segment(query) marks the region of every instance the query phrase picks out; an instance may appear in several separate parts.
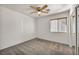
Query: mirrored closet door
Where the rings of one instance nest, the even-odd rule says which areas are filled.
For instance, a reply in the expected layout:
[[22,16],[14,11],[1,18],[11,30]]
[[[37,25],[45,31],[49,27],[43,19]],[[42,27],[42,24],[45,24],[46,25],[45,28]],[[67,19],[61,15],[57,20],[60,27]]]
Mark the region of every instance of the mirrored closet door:
[[73,10],[70,16],[70,36],[72,43],[73,54],[78,55],[79,53],[79,5],[74,5]]

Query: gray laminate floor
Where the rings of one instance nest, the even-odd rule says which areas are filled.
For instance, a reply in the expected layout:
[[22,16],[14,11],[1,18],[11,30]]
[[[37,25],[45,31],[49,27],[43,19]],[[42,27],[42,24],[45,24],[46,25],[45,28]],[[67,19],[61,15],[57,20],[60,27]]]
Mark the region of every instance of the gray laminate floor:
[[26,42],[19,44],[18,45],[7,48],[0,51],[0,55],[72,55],[73,53],[72,47],[71,49],[69,46],[62,44],[58,43],[45,40],[36,38],[31,40],[30,40]]

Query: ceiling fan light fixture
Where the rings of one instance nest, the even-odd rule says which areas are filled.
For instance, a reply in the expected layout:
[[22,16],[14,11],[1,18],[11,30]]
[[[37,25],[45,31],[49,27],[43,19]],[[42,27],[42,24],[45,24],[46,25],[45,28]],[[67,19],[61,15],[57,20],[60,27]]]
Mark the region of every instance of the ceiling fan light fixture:
[[38,11],[40,12],[37,12],[38,16],[40,16],[42,12]]
[[41,14],[40,10],[38,13],[39,14]]

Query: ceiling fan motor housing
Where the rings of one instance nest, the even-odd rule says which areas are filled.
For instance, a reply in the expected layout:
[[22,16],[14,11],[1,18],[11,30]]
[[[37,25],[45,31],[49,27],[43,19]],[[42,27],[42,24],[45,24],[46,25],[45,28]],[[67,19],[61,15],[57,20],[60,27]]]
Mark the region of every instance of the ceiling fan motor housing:
[[36,8],[38,9],[36,10],[41,11],[41,8],[39,7]]

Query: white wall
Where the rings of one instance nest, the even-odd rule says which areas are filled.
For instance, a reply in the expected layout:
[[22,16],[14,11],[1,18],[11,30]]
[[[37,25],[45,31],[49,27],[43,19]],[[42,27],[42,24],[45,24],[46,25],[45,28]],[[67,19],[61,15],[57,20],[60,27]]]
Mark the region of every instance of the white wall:
[[38,18],[36,20],[37,24],[36,22],[37,27],[36,25],[37,31],[37,37],[41,38],[52,41],[57,42],[64,43],[65,44],[69,44],[70,43],[71,45],[69,38],[68,33],[54,33],[52,32],[51,34],[49,27],[50,29],[50,19],[53,19],[63,17],[68,17],[69,20],[69,18],[68,14],[69,16],[68,12],[64,12],[54,15],[52,15],[44,17]]
[[0,5],[0,49],[2,49],[15,45],[19,43],[21,43],[30,39],[35,38],[35,34],[34,36],[35,32],[35,28],[34,19],[30,17],[15,11],[11,10],[7,8],[1,7]]
[[[52,41],[58,42],[66,44],[72,44],[70,39],[68,35],[68,33],[51,33],[49,27],[50,29],[50,25],[49,22],[50,24],[50,19],[58,18],[63,17],[69,17],[69,13],[68,12],[64,12],[57,14],[44,17],[34,19],[28,16],[21,13],[17,12],[13,10],[11,10],[7,8],[3,7],[0,6],[0,49],[2,49],[15,45],[23,42],[33,38],[37,37],[45,39]],[[74,43],[74,40],[73,41]]]

